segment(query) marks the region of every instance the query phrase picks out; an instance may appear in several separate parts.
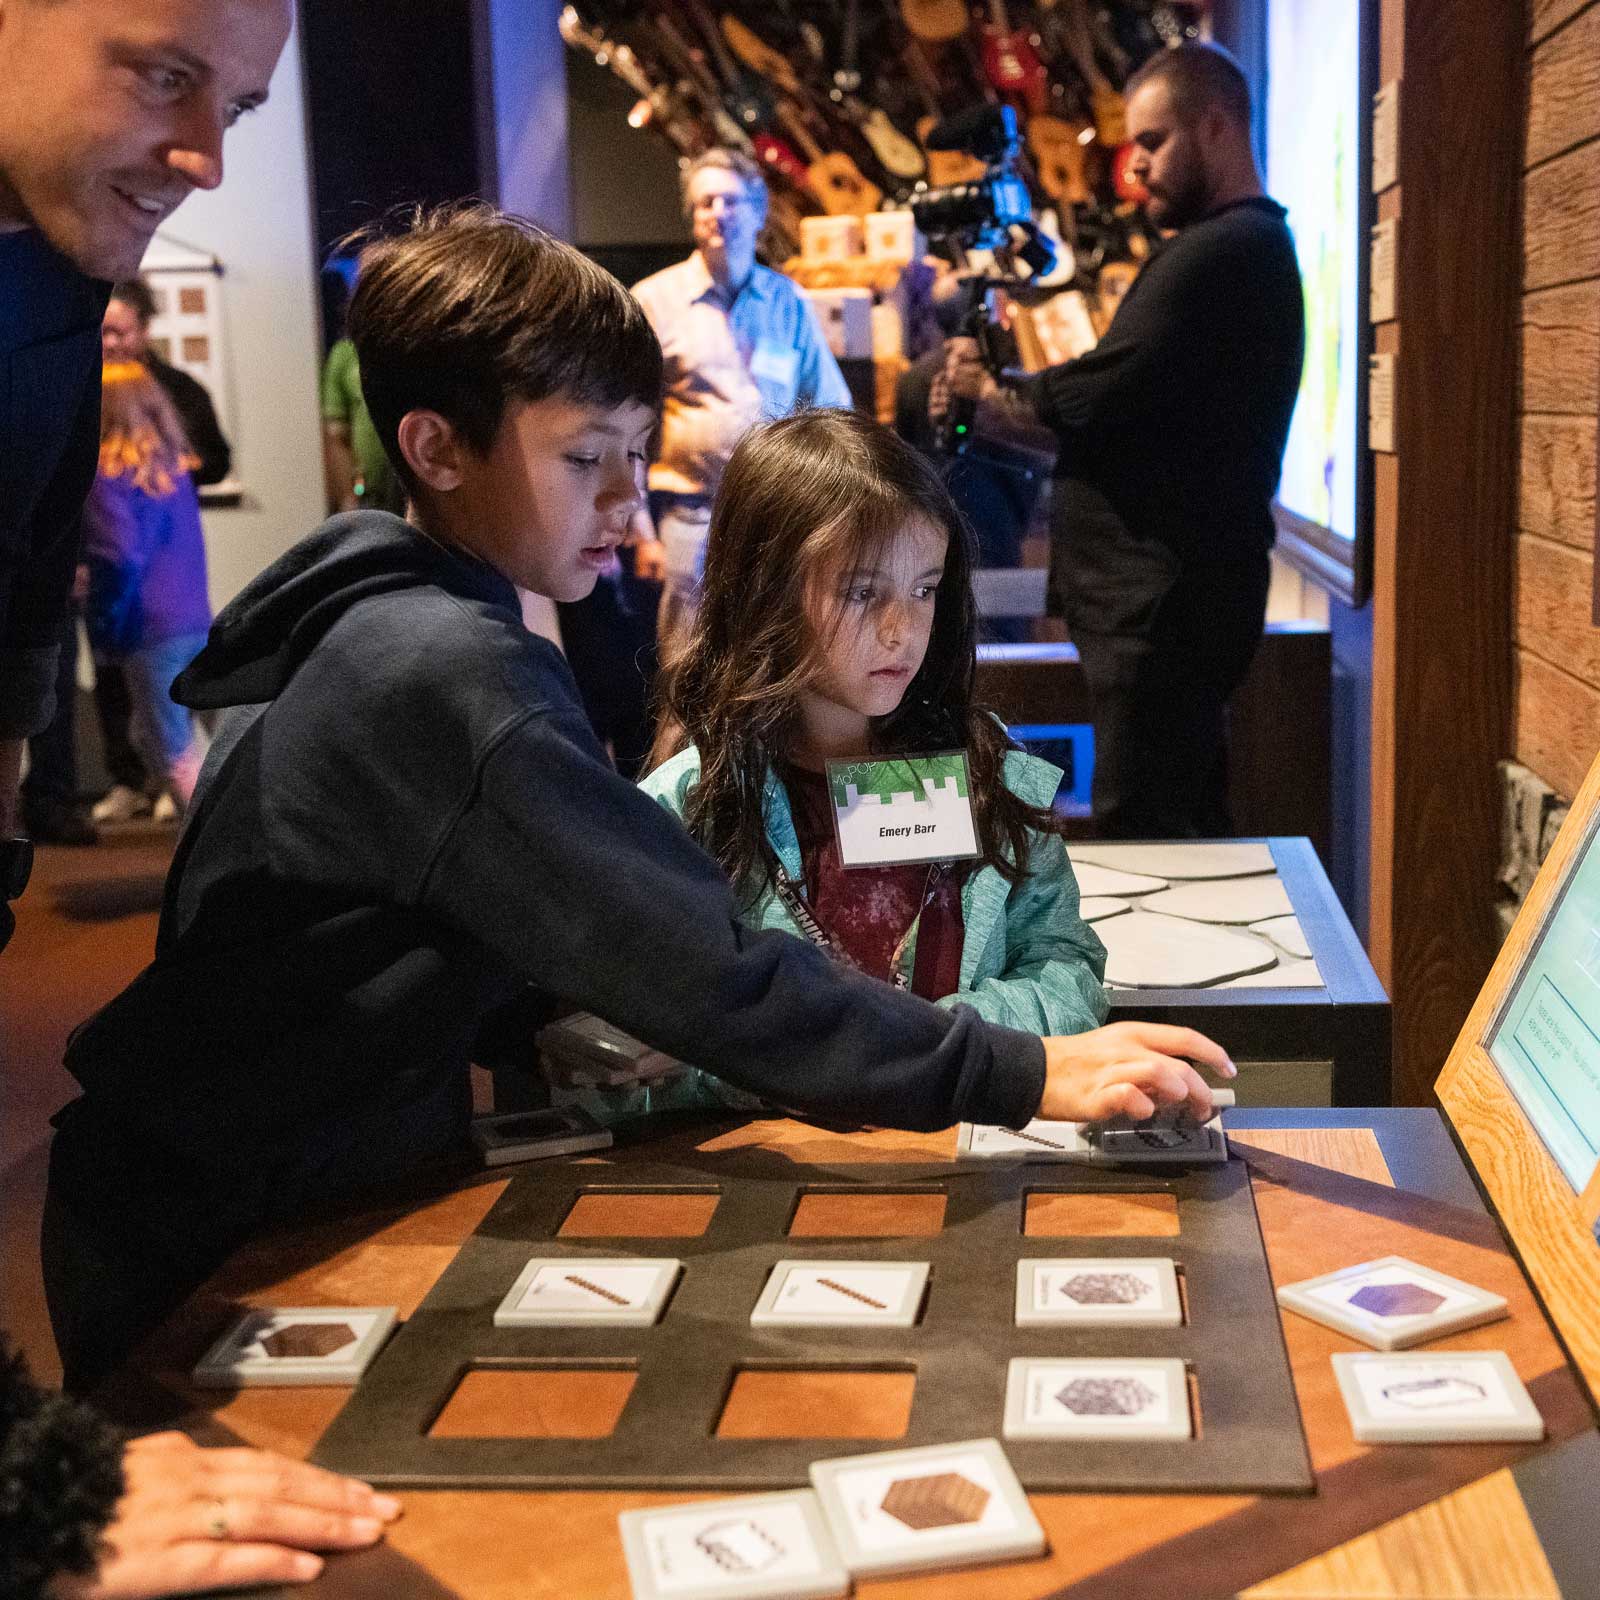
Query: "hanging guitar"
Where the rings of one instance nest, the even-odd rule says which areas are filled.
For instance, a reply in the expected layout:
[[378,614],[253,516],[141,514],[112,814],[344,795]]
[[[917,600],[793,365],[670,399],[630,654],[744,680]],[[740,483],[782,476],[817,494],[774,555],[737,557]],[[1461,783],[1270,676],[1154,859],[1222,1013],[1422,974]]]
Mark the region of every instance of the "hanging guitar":
[[629,118],[630,125],[639,128],[651,126],[661,129],[682,156],[693,157],[707,148],[696,119],[676,95],[653,80],[628,45],[611,40],[598,30],[585,27],[573,5],[567,5],[558,19],[558,32],[570,47],[586,52],[641,97]]
[[862,78],[859,68],[859,0],[847,0],[839,62],[832,73],[827,95],[830,102],[861,134],[886,172],[896,178],[914,180],[925,174],[926,164],[922,150],[896,127],[882,108],[865,104],[859,97]]
[[1048,76],[1026,32],[1012,28],[1005,0],[988,0],[989,20],[983,25],[981,53],[986,78],[1000,98],[1029,113],[1044,113],[1048,105]]

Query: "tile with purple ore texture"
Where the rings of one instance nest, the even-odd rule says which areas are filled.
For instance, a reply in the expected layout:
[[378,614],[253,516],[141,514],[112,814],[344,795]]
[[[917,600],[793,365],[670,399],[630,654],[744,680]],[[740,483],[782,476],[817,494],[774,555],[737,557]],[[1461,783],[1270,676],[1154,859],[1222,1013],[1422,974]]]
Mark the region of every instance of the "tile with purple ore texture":
[[1150,1284],[1133,1273],[1079,1273],[1061,1285],[1061,1293],[1078,1304],[1107,1304],[1130,1305],[1151,1294]]
[[1349,1304],[1381,1317],[1424,1315],[1432,1313],[1445,1303],[1446,1297],[1415,1283],[1368,1284],[1349,1297]]
[[1149,1387],[1136,1379],[1078,1378],[1069,1383],[1058,1392],[1057,1398],[1064,1407],[1076,1415],[1089,1416],[1135,1416],[1156,1402],[1157,1396]]

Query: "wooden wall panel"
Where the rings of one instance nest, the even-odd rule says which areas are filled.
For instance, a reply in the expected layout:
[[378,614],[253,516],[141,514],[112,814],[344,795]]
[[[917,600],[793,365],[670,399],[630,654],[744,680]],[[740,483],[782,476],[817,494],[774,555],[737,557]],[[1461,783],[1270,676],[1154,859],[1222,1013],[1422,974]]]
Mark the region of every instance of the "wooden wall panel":
[[1600,276],[1600,168],[1592,143],[1563,153],[1528,173],[1524,189],[1524,288],[1534,290]]
[[1592,555],[1526,534],[1518,540],[1515,627],[1518,646],[1568,674],[1600,688],[1600,630],[1592,626],[1592,594],[1594,563]]
[[1531,412],[1549,412],[1594,417],[1600,392],[1600,281],[1529,293],[1524,299],[1522,323],[1522,409]]
[[1529,43],[1536,43],[1550,34],[1563,23],[1587,7],[1589,0],[1531,0],[1529,11]]
[[1600,410],[1600,4],[1593,0],[1530,0],[1530,42],[1525,158],[1522,347],[1520,383],[1518,527],[1513,637],[1516,654],[1514,756],[1564,795],[1573,796],[1600,744],[1600,631],[1593,622],[1596,521],[1595,478],[1597,414]]
[[1590,8],[1538,47],[1531,57],[1525,161],[1529,167],[1600,134],[1600,11]]
[[1596,425],[1589,417],[1564,417],[1529,413],[1522,417],[1519,496],[1519,530],[1557,541],[1591,552],[1595,538],[1596,450]]
[[1600,690],[1548,663],[1525,649],[1519,649],[1516,658],[1516,757],[1566,797],[1577,794],[1596,749],[1600,747]]

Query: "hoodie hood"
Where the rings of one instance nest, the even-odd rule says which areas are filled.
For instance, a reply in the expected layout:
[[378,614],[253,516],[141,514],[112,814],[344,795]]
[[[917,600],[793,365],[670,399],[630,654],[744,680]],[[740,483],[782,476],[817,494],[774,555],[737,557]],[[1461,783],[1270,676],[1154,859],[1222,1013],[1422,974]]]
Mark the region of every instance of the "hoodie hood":
[[203,650],[175,681],[171,691],[174,701],[197,710],[266,702],[276,698],[314,647],[344,614],[364,600],[427,583],[464,597],[519,610],[514,585],[486,564],[450,553],[397,516],[385,512],[363,511],[335,516],[258,575],[217,617]]

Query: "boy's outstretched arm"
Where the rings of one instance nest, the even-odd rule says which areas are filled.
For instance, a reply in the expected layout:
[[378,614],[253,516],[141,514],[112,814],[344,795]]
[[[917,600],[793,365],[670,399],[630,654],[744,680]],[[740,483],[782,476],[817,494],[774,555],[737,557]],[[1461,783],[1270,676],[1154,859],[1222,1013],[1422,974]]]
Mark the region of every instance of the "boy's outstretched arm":
[[[1037,1113],[1046,1097],[1046,1051],[1037,1037],[989,1025],[965,1008],[950,1013],[838,966],[802,939],[740,925],[729,885],[718,867],[659,805],[608,769],[574,708],[545,705],[508,724],[483,757],[469,799],[446,828],[415,892],[418,902],[491,946],[535,984],[607,1018],[644,1041],[786,1106],[910,1128],[939,1128],[959,1119],[1019,1126]],[[1051,1044],[1051,1104],[1121,1097],[1137,1115],[1139,1099],[1164,1102],[1205,1095],[1124,1029]]]

